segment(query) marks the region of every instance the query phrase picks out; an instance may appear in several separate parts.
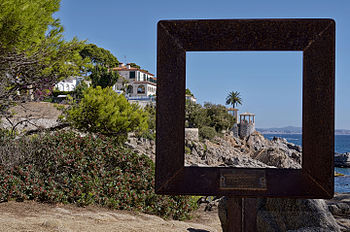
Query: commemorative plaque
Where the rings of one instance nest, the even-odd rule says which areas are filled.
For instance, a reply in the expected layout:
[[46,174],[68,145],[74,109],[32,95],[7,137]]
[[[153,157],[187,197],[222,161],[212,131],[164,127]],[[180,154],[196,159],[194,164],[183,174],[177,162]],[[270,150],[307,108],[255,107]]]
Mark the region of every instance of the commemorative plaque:
[[[333,163],[334,149],[334,108],[335,74],[335,22],[331,19],[262,19],[244,20],[163,20],[158,22],[157,35],[157,102],[156,125],[157,129],[156,138],[156,193],[161,194],[180,195],[202,195],[240,197],[277,197],[300,198],[332,198],[334,193],[334,167]],[[275,169],[212,167],[184,167],[185,88],[186,78],[186,53],[189,51],[303,51],[302,104],[302,169]]]
[[266,180],[265,171],[263,170],[257,170],[249,171],[242,169],[223,169],[221,170],[220,171],[220,189],[230,190],[266,190]]

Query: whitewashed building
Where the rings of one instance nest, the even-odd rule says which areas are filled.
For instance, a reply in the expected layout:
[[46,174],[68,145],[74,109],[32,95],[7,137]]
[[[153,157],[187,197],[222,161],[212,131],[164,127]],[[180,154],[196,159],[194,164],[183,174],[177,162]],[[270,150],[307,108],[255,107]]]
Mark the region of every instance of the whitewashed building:
[[194,96],[186,94],[185,97],[185,99],[193,103],[196,103],[197,101],[197,100]]
[[131,101],[155,101],[156,90],[157,86],[157,78],[152,74],[144,70],[132,67],[128,64],[121,63],[118,67],[112,69],[113,71],[117,71],[122,78],[119,78],[116,84],[112,87],[115,92],[120,91],[120,90],[124,91],[126,97]]
[[56,90],[63,91],[74,91],[77,86],[80,82],[84,80],[84,78],[82,77],[70,77],[66,79],[59,82],[54,86]]

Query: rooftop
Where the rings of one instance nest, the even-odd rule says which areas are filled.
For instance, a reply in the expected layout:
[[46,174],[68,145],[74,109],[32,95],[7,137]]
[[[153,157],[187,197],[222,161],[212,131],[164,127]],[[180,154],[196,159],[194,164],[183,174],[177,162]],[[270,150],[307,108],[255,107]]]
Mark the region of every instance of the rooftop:
[[255,116],[255,114],[247,112],[240,114],[240,116]]
[[149,75],[154,76],[154,74],[150,73],[145,70],[136,68],[134,67],[130,67],[130,65],[123,65],[123,64],[119,67],[115,67],[111,69],[114,71],[139,71],[145,73]]

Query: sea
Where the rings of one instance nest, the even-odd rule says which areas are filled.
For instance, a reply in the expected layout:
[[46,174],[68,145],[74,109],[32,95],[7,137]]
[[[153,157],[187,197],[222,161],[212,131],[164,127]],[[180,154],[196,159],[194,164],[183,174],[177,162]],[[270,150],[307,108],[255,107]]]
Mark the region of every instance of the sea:
[[[336,172],[344,174],[346,176],[340,177],[335,177],[335,192],[350,192],[350,168],[335,168]],[[335,152],[340,153],[350,152],[350,135],[335,135]],[[275,137],[285,138],[288,142],[298,145],[302,146],[302,134],[263,134],[265,138],[269,139],[270,140],[274,138]]]

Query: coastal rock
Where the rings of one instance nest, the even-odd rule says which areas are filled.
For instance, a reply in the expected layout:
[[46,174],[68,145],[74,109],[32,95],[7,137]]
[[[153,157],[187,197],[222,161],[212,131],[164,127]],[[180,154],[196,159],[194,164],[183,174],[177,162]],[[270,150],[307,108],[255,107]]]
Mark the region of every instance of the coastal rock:
[[281,199],[263,198],[258,200],[258,208],[257,225],[258,231],[323,231],[340,231],[340,228],[327,206],[324,200],[314,199]]
[[326,200],[326,202],[330,211],[334,216],[337,222],[340,226],[341,227],[341,231],[350,231],[350,193],[335,193],[334,197],[332,199]]
[[199,135],[198,128],[185,128],[185,139],[194,141],[198,141],[199,139]]
[[286,168],[301,169],[301,147],[291,143],[287,142],[287,140],[282,138],[278,138],[274,137],[271,141],[267,139],[262,135],[258,132],[254,132],[247,138],[246,142],[247,146],[250,150],[252,158],[271,166],[274,166],[278,168]]
[[271,146],[271,141],[270,141],[263,136],[263,135],[258,132],[255,131],[247,138],[246,143],[249,147],[255,151],[258,151],[267,147]]
[[278,168],[285,168],[300,169],[301,165],[297,162],[291,158],[287,152],[279,148],[268,148],[257,152],[256,156],[252,157],[255,159],[269,165],[274,166]]
[[[333,216],[330,212],[324,200],[302,199],[283,199],[259,198],[257,201],[257,231],[261,232],[282,231],[326,231],[340,231],[340,228]],[[222,228],[227,228],[227,198],[225,197],[220,200],[218,208],[219,217],[222,224]]]
[[334,157],[334,163],[335,167],[350,167],[350,152],[346,152],[348,153],[336,153]]
[[245,140],[238,139],[228,135],[225,135],[221,137],[217,137],[212,141],[206,140],[203,142],[193,141],[185,139],[185,146],[189,148],[190,152],[185,155],[185,165],[190,166],[219,166],[242,167],[247,167],[254,168],[252,167],[267,168],[274,168],[273,166],[265,164],[264,163],[254,159],[251,157],[252,151],[247,145]]

